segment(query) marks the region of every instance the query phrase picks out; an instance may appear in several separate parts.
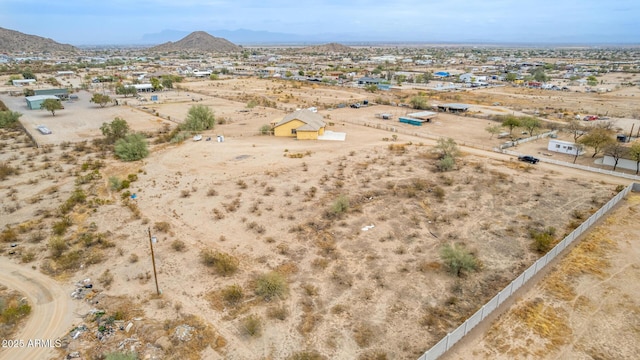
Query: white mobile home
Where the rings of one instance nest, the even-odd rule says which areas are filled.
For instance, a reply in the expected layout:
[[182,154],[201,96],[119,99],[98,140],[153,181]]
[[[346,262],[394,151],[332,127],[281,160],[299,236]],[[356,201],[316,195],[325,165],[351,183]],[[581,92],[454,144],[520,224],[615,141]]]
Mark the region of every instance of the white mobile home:
[[576,151],[579,151],[578,155],[583,155],[584,151],[579,150],[575,143],[556,139],[549,139],[548,148],[549,151],[572,155],[576,155]]

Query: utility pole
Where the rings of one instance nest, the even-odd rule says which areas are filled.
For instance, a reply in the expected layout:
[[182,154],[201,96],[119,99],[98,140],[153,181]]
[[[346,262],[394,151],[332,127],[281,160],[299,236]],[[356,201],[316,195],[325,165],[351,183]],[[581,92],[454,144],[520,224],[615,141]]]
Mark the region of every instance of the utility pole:
[[153,243],[156,239],[157,238],[151,236],[151,231],[149,226],[148,231],[151,253],[153,268],[155,282],[157,293],[159,296],[161,293],[158,285],[157,274],[156,269],[154,252],[153,247]]

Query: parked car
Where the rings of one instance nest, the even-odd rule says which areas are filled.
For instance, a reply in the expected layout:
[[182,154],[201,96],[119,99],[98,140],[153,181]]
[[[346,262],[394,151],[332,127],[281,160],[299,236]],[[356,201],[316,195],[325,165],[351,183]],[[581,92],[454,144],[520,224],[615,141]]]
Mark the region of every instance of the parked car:
[[37,125],[37,130],[43,134],[43,135],[47,135],[53,133],[47,127],[43,125],[39,125],[38,127]]
[[355,104],[351,104],[350,107],[353,108],[359,108],[361,107],[360,103],[353,103]]
[[539,159],[529,155],[518,156],[518,160],[531,163],[531,164],[535,164],[539,162]]

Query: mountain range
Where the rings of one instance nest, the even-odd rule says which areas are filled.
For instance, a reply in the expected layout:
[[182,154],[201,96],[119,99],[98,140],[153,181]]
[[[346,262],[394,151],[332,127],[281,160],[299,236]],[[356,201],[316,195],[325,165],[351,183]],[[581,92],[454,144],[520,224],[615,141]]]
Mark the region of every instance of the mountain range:
[[35,35],[26,34],[13,30],[2,28],[0,26],[0,52],[19,53],[17,52],[34,53],[39,53],[70,52],[78,51],[78,48],[68,44],[62,44],[50,39]]
[[[236,30],[210,30],[206,32],[214,36],[224,38],[236,44],[245,44],[249,45],[256,44],[301,44],[299,45],[333,42],[337,39],[341,41],[359,41],[360,37],[353,36],[348,34],[326,34],[304,35],[275,32],[265,31],[258,31],[242,29]],[[170,41],[176,41],[190,34],[190,31],[174,30],[169,29],[156,33],[144,34],[138,44],[158,44]]]

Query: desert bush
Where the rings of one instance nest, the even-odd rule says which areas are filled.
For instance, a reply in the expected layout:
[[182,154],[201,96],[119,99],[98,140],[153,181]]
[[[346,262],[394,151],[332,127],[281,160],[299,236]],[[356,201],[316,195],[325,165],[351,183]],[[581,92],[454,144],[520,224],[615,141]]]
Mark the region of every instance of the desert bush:
[[478,262],[474,255],[470,253],[467,249],[460,245],[454,244],[446,244],[441,248],[440,253],[441,258],[445,265],[451,273],[457,276],[461,276],[463,273],[477,270],[479,266]]
[[260,317],[255,315],[250,315],[246,317],[241,321],[243,332],[247,335],[254,337],[260,337],[262,330],[262,321]]
[[130,352],[114,352],[110,353],[105,356],[105,360],[137,360],[139,359],[136,353]]
[[209,188],[206,195],[209,196],[214,196],[218,195],[218,194],[217,190],[213,188]]
[[535,250],[541,253],[545,253],[551,249],[554,242],[555,228],[549,227],[541,232],[536,230],[530,229],[529,234],[533,241],[533,246]]
[[115,146],[115,153],[117,157],[124,161],[134,161],[139,160],[148,156],[149,152],[147,146],[147,142],[143,134],[136,133],[134,134],[130,134],[123,138],[116,141]]
[[53,224],[53,232],[54,234],[59,236],[64,234],[68,228],[72,225],[72,221],[70,217],[68,216],[63,216],[61,219]]
[[108,180],[109,182],[109,186],[111,190],[118,191],[124,188],[122,186],[122,181],[117,177],[113,176],[111,178],[110,176]]
[[326,357],[315,351],[301,351],[293,354],[286,358],[286,360],[326,360]]
[[3,242],[16,242],[18,239],[18,234],[16,230],[8,225],[6,225],[6,228],[0,234],[0,240]]
[[28,316],[31,312],[31,305],[26,302],[22,303],[18,302],[19,303],[12,304],[8,306],[4,306],[1,310],[0,315],[0,320],[2,324],[6,324],[11,325],[16,323],[22,318]]
[[373,350],[365,352],[358,357],[358,360],[387,360],[388,358],[386,352],[382,350]]
[[49,248],[51,252],[52,257],[55,258],[59,258],[62,254],[67,248],[67,246],[66,242],[63,238],[58,236],[54,236],[49,240],[48,245]]
[[103,123],[100,129],[105,138],[104,141],[108,144],[114,144],[118,140],[124,138],[130,130],[128,123],[122,118],[117,117],[110,123]]
[[169,232],[171,227],[170,223],[163,221],[161,222],[156,222],[154,225],[154,229],[159,232],[165,233]]
[[8,176],[13,175],[18,173],[18,170],[14,167],[5,162],[1,162],[0,165],[0,181],[5,180]]
[[[12,129],[17,128],[19,124],[18,120],[22,114],[17,112],[10,111],[5,109],[0,112],[0,128]],[[4,108],[4,104],[2,104],[2,108]]]
[[226,253],[218,252],[213,252],[209,250],[205,250],[201,252],[201,260],[203,264],[214,269],[216,273],[222,276],[228,276],[233,274],[238,271],[239,262],[237,258],[233,256]]
[[271,126],[267,124],[265,124],[260,127],[259,131],[261,135],[267,135],[271,133]]
[[139,260],[139,256],[137,254],[133,253],[131,253],[129,257],[129,262],[131,263],[135,263]]
[[112,273],[111,273],[109,269],[107,269],[97,278],[98,282],[107,288],[110,287],[110,286],[113,281],[114,277]]
[[436,164],[436,166],[438,170],[443,172],[453,170],[455,167],[455,160],[453,157],[449,156],[444,156],[444,157],[438,160]]
[[269,301],[276,297],[281,297],[285,295],[288,290],[288,286],[286,280],[284,276],[277,272],[271,272],[260,275],[256,280],[255,285],[255,293],[266,301]]
[[440,203],[441,202],[444,200],[445,194],[445,190],[442,188],[438,186],[436,186],[433,190],[434,195],[437,199]]
[[224,301],[229,305],[233,306],[238,304],[244,297],[244,293],[242,287],[236,284],[230,285],[221,290],[221,294]]
[[213,113],[210,108],[204,105],[193,105],[189,110],[185,122],[180,125],[180,129],[187,131],[197,132],[214,128],[215,124],[215,117]]
[[287,309],[284,305],[279,305],[281,306],[273,306],[268,308],[266,312],[268,317],[272,319],[283,320],[285,320],[289,314],[288,310]]
[[329,213],[330,217],[339,217],[346,213],[349,209],[350,204],[349,203],[349,198],[344,195],[340,195],[333,203],[330,209]]
[[171,244],[171,248],[175,251],[180,252],[184,251],[186,247],[186,245],[183,241],[179,240],[174,240]]
[[370,345],[376,333],[374,329],[370,324],[366,323],[359,324],[353,329],[354,339],[359,347],[366,347]]
[[22,254],[21,258],[21,262],[24,263],[28,263],[34,260],[35,258],[35,252],[31,250],[28,251]]

